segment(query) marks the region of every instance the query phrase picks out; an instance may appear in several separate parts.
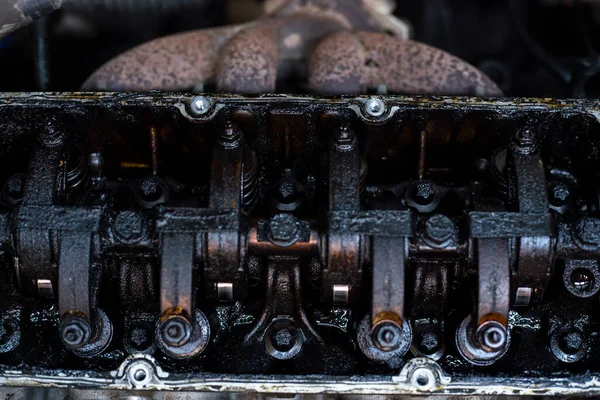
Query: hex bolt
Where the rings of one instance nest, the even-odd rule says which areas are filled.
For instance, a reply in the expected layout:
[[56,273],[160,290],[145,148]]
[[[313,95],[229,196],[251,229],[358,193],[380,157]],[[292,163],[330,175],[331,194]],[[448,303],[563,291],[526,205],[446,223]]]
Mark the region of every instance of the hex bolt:
[[162,340],[169,346],[176,347],[180,347],[189,342],[192,331],[191,323],[185,317],[176,315],[168,317],[162,322],[160,331]]
[[495,321],[488,321],[479,327],[478,330],[479,341],[484,349],[485,350],[491,352],[495,352],[499,351],[505,347],[507,343],[507,335],[506,328],[499,323]]
[[561,336],[559,340],[560,349],[567,354],[576,354],[582,349],[584,341],[580,332],[575,331],[571,331]]
[[161,194],[160,185],[156,181],[151,178],[143,179],[139,187],[140,192],[144,199],[148,201],[154,201],[159,198]]
[[290,246],[300,240],[301,230],[299,223],[296,217],[291,214],[281,213],[283,214],[277,214],[270,219],[268,225],[268,235],[270,240],[275,244],[282,247]]
[[438,337],[435,333],[431,332],[426,332],[422,334],[420,340],[419,347],[422,353],[427,354],[433,354],[439,351],[440,347],[440,342]]
[[558,207],[564,205],[567,201],[570,195],[569,188],[566,183],[562,182],[555,182],[551,185],[550,196],[550,200],[551,204]]
[[574,228],[574,234],[576,241],[583,247],[590,247],[594,248],[600,245],[600,219],[588,217],[583,217],[585,218],[580,219]]
[[429,204],[432,200],[434,195],[433,186],[430,182],[420,182],[416,187],[415,200],[421,204]]
[[334,131],[332,142],[332,149],[341,152],[347,152],[351,151],[355,149],[357,145],[357,141],[355,133],[349,125],[343,125]]
[[114,223],[114,229],[116,237],[121,241],[129,244],[137,242],[141,240],[145,231],[145,221],[142,215],[134,211],[126,210],[124,211],[120,211],[115,218]]
[[275,331],[272,337],[273,344],[276,349],[283,352],[288,351],[294,346],[295,342],[295,338],[293,332],[291,332],[289,328],[284,328]]
[[144,350],[152,346],[152,339],[151,334],[148,330],[141,327],[134,327],[129,333],[129,338],[130,342],[134,345],[136,350]]
[[91,329],[89,323],[82,317],[73,316],[71,317],[67,317],[61,324],[60,334],[62,342],[68,347],[76,349],[83,346],[89,342],[91,334]]
[[450,218],[444,215],[438,214],[428,218],[425,224],[425,236],[424,238],[426,242],[433,247],[446,247],[453,237],[455,230],[455,224]]
[[298,326],[292,321],[283,321],[273,323],[267,330],[265,337],[265,349],[269,355],[276,359],[283,360],[288,360],[293,358],[301,352],[304,344],[304,336]]
[[197,115],[203,115],[210,111],[212,104],[210,99],[204,96],[194,96],[190,102],[190,106],[193,113]]
[[297,196],[296,183],[288,179],[281,182],[278,186],[278,190],[277,192],[279,199],[283,202],[287,203],[291,203]]
[[381,99],[377,98],[370,98],[366,103],[365,105],[365,109],[368,115],[369,115],[373,117],[378,117],[382,115],[385,111],[386,107],[385,108],[385,104]]
[[410,184],[405,191],[405,200],[407,205],[425,213],[434,211],[437,207],[441,199],[441,196],[439,190],[434,183],[424,180],[422,181],[416,181]]
[[159,179],[153,176],[149,176],[139,181],[135,189],[135,197],[138,203],[143,207],[149,209],[168,200],[169,192],[168,186]]
[[388,352],[397,349],[401,345],[402,333],[402,328],[397,324],[393,322],[384,322],[375,327],[375,329],[372,335],[373,342],[378,349]]

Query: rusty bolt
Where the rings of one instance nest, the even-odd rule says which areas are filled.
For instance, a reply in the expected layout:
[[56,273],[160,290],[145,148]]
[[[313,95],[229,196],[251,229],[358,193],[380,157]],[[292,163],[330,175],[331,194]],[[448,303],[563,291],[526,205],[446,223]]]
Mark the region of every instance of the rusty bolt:
[[61,328],[60,332],[63,343],[70,348],[79,348],[87,344],[90,338],[91,332],[89,324],[86,320],[80,317],[72,316],[74,317],[67,317],[61,324]]
[[182,316],[176,315],[175,316],[171,316],[164,320],[161,325],[161,336],[164,342],[169,346],[180,347],[186,344],[190,339],[192,331],[192,327],[189,321]]

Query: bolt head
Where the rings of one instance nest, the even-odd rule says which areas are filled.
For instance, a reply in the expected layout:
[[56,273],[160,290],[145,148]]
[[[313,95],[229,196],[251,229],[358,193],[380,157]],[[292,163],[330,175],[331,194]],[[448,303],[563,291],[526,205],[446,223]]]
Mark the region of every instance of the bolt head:
[[204,96],[194,96],[191,100],[190,104],[192,112],[197,115],[204,115],[210,110],[212,105],[211,100]]
[[145,222],[142,216],[137,212],[127,210],[129,211],[122,211],[117,214],[114,224],[115,233],[120,240],[129,243],[137,241],[141,238],[145,230]]
[[438,351],[440,346],[439,340],[436,334],[431,332],[426,332],[421,336],[420,345],[419,343],[421,349],[425,350],[424,353],[429,354],[434,353]]
[[587,217],[580,219],[575,228],[575,235],[578,240],[585,245],[592,246],[600,246],[600,219],[596,218]]
[[152,344],[152,338],[151,334],[148,330],[141,327],[136,327],[130,331],[129,335],[130,341],[135,347],[135,348],[139,350],[143,350],[149,348]]
[[583,338],[580,332],[575,331],[571,331],[562,335],[559,340],[559,344],[562,351],[563,351],[567,354],[575,354],[579,352],[582,348],[583,344]]
[[272,335],[272,342],[274,347],[279,351],[283,352],[288,351],[293,347],[295,343],[295,339],[294,334],[289,328],[284,328],[275,331]]
[[170,316],[162,322],[160,331],[163,341],[169,346],[180,347],[189,342],[192,331],[192,327],[189,321],[185,318],[181,316]]
[[506,328],[499,323],[495,321],[488,321],[479,327],[478,331],[479,341],[484,349],[490,352],[496,352],[502,350],[506,346],[507,342],[507,333]]
[[562,182],[555,182],[551,187],[551,203],[557,206],[560,206],[566,203],[568,199],[570,194],[569,189],[566,183]]
[[392,351],[396,349],[400,346],[402,339],[402,328],[398,324],[391,322],[385,322],[376,326],[372,336],[373,342],[377,348],[383,351]]
[[441,246],[451,240],[455,231],[455,225],[453,221],[446,216],[439,214],[429,217],[425,224],[425,234],[427,241],[436,246]]
[[297,356],[302,350],[304,342],[304,336],[296,323],[290,320],[279,320],[281,321],[276,321],[268,327],[264,339],[264,343],[267,353],[275,359],[284,360],[288,360]]
[[434,194],[433,184],[429,182],[421,182],[417,184],[416,189],[415,197],[418,202],[422,204],[429,204],[433,198]]
[[384,114],[384,113],[386,109],[385,104],[381,99],[377,98],[372,98],[366,101],[365,107],[367,114],[373,117],[378,117]]
[[66,346],[73,348],[79,348],[87,344],[90,338],[90,332],[91,330],[89,324],[83,318],[77,317],[66,318],[61,325],[61,339]]
[[282,246],[289,246],[295,243],[300,239],[301,229],[297,218],[291,214],[282,213],[274,216],[270,219],[268,229],[269,238],[276,244]]

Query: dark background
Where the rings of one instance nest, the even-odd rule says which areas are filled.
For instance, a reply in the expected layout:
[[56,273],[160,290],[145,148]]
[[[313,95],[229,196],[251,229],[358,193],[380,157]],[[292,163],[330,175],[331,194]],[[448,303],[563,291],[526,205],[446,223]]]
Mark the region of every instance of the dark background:
[[[466,60],[486,72],[510,96],[559,97],[595,97],[600,94],[600,59],[598,54],[600,33],[600,5],[574,1],[508,0],[399,0],[396,13],[412,25],[414,39],[439,47]],[[254,18],[260,10],[260,0],[168,0],[109,0],[101,2],[80,0],[75,4],[45,18],[0,41],[0,91],[29,91],[42,90],[75,91],[96,68],[123,51],[153,38],[176,32],[234,23]]]

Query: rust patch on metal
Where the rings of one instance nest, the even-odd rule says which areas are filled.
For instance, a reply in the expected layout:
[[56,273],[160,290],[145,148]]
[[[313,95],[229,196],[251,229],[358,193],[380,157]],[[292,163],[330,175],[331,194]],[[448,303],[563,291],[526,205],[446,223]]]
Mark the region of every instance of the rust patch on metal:
[[268,22],[247,29],[239,33],[229,40],[220,52],[219,57],[216,78],[217,91],[251,94],[267,93],[274,92],[277,78],[277,68],[279,61],[279,36],[278,38],[280,20],[269,20]]
[[384,34],[365,32],[359,32],[355,34],[345,33],[333,34],[322,40],[312,54],[310,65],[309,85],[312,90],[319,93],[340,94],[355,93],[384,85],[390,92],[412,94],[499,96],[503,94],[492,80],[474,67],[466,62],[441,50],[415,41],[398,39]]
[[229,27],[201,30],[173,35],[151,41],[134,48],[115,58],[98,69],[83,85],[82,90],[141,91],[148,91],[157,89],[177,91],[190,90],[198,83],[207,83],[213,80],[219,50],[229,39],[247,26],[230,26]]

